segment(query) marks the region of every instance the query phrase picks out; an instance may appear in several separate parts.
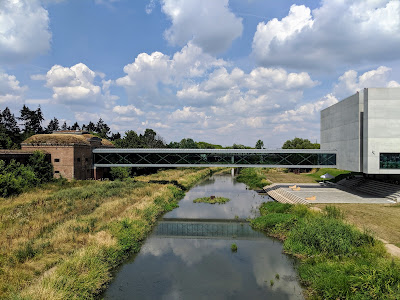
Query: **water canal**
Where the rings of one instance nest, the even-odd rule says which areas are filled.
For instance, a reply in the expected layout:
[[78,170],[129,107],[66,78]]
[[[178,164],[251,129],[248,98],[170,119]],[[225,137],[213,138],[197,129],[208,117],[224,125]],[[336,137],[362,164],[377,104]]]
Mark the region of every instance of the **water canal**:
[[[304,299],[294,268],[294,261],[282,253],[282,244],[252,229],[243,219],[257,215],[257,207],[264,201],[268,201],[268,197],[246,189],[245,185],[237,182],[228,174],[216,174],[192,188],[180,202],[178,208],[166,214],[142,247],[141,251],[120,268],[104,295],[104,299],[276,299]],[[200,203],[193,203],[194,199],[211,195],[227,197],[232,200],[224,205]],[[231,243],[237,244],[237,252],[231,252]]]

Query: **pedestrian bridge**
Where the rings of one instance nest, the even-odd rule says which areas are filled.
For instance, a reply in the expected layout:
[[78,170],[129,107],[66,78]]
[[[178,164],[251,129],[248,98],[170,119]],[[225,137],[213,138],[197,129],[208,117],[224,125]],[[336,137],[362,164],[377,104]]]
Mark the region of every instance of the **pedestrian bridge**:
[[336,168],[336,150],[332,151],[315,149],[280,149],[276,150],[256,149],[142,149],[132,149],[98,148],[93,150],[93,159],[94,167],[182,167],[260,167],[283,168]]

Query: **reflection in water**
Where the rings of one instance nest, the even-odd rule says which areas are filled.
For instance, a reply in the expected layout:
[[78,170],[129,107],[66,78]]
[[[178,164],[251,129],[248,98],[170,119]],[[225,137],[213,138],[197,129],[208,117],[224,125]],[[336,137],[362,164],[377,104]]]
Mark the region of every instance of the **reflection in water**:
[[[158,237],[156,229],[153,235],[147,239],[139,254],[120,269],[116,277],[104,295],[104,299],[263,299],[303,299],[302,292],[297,280],[292,279],[297,277],[293,267],[293,261],[283,254],[281,243],[268,238],[258,239],[246,239],[226,236],[221,239],[192,238],[168,237]],[[207,181],[189,191],[184,199],[179,203],[180,207],[164,217],[172,218],[177,216],[187,218],[224,218],[231,219],[236,215],[242,218],[251,215],[251,206],[257,207],[262,200],[267,200],[253,192],[246,190],[244,185],[235,183],[229,176],[214,176],[212,181]],[[191,201],[196,198],[211,195],[229,197],[231,201],[223,205],[195,204]],[[161,233],[166,236],[177,231],[173,226],[170,233],[166,226]],[[237,243],[238,250],[235,254],[230,250],[231,243]],[[275,285],[269,284],[272,279]],[[274,277],[279,274],[279,280]],[[179,228],[178,233],[184,232]],[[228,209],[224,208],[230,205]]]
[[[209,218],[232,219],[236,217],[243,218],[253,217],[258,213],[258,208],[262,202],[268,201],[269,197],[260,195],[256,192],[251,190],[247,190],[245,184],[236,182],[230,175],[215,175],[210,179],[205,181],[191,189],[179,203],[179,208],[168,213],[163,217],[168,218],[196,218],[194,219]],[[205,203],[193,203],[193,200],[200,197],[206,197],[211,195],[225,197],[230,199],[230,201],[221,205],[216,204],[212,205]]]

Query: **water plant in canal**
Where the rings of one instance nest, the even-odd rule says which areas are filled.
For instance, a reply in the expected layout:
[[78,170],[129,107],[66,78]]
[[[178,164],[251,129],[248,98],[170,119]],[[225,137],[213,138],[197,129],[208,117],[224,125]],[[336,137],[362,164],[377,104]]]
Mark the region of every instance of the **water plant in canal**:
[[270,280],[270,285],[273,286],[274,285],[274,281],[272,280]]
[[231,251],[233,252],[237,252],[238,248],[236,244],[237,243],[233,243],[232,245],[231,243]]
[[225,203],[230,201],[230,199],[229,198],[221,197],[209,196],[211,197],[204,197],[198,198],[194,200],[193,199],[193,203],[201,203],[218,204],[225,204]]
[[386,252],[383,244],[366,232],[362,232],[355,227],[344,222],[342,212],[331,207],[326,208],[322,213],[310,211],[305,205],[290,205],[273,202],[267,202],[262,205],[260,209],[261,216],[251,221],[251,225],[255,228],[266,232],[283,240],[285,252],[293,255],[300,259],[298,270],[301,281],[308,287],[309,295],[316,299],[400,299],[400,262],[390,258]]

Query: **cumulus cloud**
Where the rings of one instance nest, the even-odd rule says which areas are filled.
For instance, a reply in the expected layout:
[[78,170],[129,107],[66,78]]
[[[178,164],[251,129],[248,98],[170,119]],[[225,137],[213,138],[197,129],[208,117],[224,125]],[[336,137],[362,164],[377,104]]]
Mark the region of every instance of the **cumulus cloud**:
[[[131,96],[136,97],[142,93],[147,95],[156,95],[159,91],[160,85],[170,85],[179,86],[186,80],[203,76],[207,70],[227,64],[223,59],[217,59],[210,55],[203,52],[201,48],[190,43],[174,54],[172,58],[169,56],[160,52],[155,52],[151,54],[141,53],[136,57],[134,62],[125,66],[124,71],[127,75],[116,80],[116,84],[125,88]],[[148,101],[159,101],[159,98],[149,96]]]
[[47,10],[43,8],[38,0],[2,0],[0,3],[0,63],[16,63],[34,58],[34,56],[45,53],[50,49],[51,34],[49,28],[49,18]]
[[138,115],[143,115],[144,112],[141,110],[132,105],[122,106],[118,105],[114,107],[112,111],[120,115],[133,115],[131,114]]
[[287,16],[280,20],[273,19],[266,23],[262,22],[258,24],[253,40],[253,54],[258,63],[262,65],[277,65],[295,68],[313,68],[330,67],[351,62],[356,63],[367,61],[378,62],[398,59],[398,50],[400,46],[400,2],[387,0],[372,1],[356,0],[349,1],[333,0],[324,0],[319,8],[312,10],[302,5],[292,5]]
[[212,104],[213,113],[219,114],[238,113],[249,112],[257,107],[253,114],[261,114],[268,110],[287,105],[301,99],[304,89],[312,88],[319,83],[311,79],[308,73],[289,73],[283,69],[279,69],[259,67],[254,69],[247,74],[239,68],[235,68],[229,73],[226,68],[222,67],[209,74],[208,78],[202,82],[187,86],[177,92],[177,97],[186,103],[190,103],[193,106],[200,107],[206,104]]
[[28,89],[27,88],[26,86],[21,86],[19,81],[17,80],[15,76],[7,74],[8,73],[0,73],[0,104],[16,104],[20,103],[23,99],[24,92]]
[[[103,77],[103,73],[97,73],[93,71],[83,63],[79,63],[71,67],[64,67],[59,65],[55,65],[49,70],[45,76],[46,83],[46,87],[51,88],[53,92],[52,98],[58,103],[67,103],[73,105],[82,105],[95,104],[105,106],[112,106],[118,97],[110,94],[109,89],[111,81],[102,80],[102,86],[95,83],[95,77]],[[32,79],[40,80],[44,78],[42,75],[31,76]]]
[[215,54],[227,50],[230,46],[232,41],[241,36],[243,30],[242,19],[235,16],[230,10],[228,6],[229,0],[193,0],[189,1],[181,0],[162,0],[162,11],[168,16],[172,23],[171,27],[165,31],[164,36],[172,45],[182,46],[191,41],[196,45],[200,47],[206,52]]
[[186,107],[186,106],[182,108],[184,109],[178,109],[172,113],[169,117],[169,121],[170,120],[176,123],[196,123],[202,121],[206,121],[207,117],[205,113],[201,111],[200,112],[196,111],[191,107]]
[[342,98],[351,95],[364,88],[383,87],[397,87],[400,85],[395,81],[389,81],[392,69],[385,66],[381,66],[376,69],[368,71],[358,76],[358,72],[354,70],[350,70],[346,71],[343,75],[339,77],[338,82],[334,87],[333,91],[337,97]]
[[[338,99],[332,94],[329,94],[314,102],[304,104],[295,109],[287,110],[273,118],[273,122],[276,123],[292,122],[317,121],[319,120],[319,112],[323,109],[337,103]],[[281,130],[287,127],[278,125],[276,128],[281,128]]]

